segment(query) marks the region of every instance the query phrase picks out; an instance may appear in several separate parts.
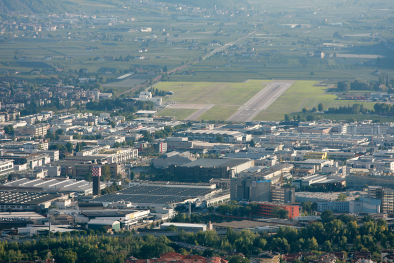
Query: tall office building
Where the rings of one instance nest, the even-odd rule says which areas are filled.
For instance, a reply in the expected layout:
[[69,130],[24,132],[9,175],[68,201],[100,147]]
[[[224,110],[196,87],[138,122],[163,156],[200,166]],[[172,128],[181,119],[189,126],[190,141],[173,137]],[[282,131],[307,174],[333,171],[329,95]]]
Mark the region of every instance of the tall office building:
[[272,186],[271,189],[271,202],[278,203],[295,203],[295,188],[283,188],[276,186]]
[[93,187],[93,195],[100,195],[100,184],[101,170],[101,166],[93,166],[92,169]]
[[235,178],[231,179],[231,185],[230,183],[231,191],[231,199],[239,201],[243,200],[248,201],[270,201],[270,196],[271,180],[264,180],[260,178],[253,176],[249,176],[247,177],[243,177]]

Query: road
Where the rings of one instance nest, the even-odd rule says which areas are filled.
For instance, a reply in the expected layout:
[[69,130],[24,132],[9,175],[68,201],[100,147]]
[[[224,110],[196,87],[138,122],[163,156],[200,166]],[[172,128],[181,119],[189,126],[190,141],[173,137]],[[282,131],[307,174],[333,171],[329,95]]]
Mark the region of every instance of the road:
[[295,82],[293,81],[283,80],[273,81],[264,88],[257,94],[247,102],[243,106],[238,109],[238,111],[228,118],[227,121],[239,122],[252,121],[254,117],[256,117],[261,111],[266,109],[278,98]]
[[254,34],[255,34],[255,30],[247,35],[240,38],[232,42],[230,42],[212,51],[206,55],[201,58],[204,60],[215,54],[224,50],[240,41],[245,39],[249,37]]

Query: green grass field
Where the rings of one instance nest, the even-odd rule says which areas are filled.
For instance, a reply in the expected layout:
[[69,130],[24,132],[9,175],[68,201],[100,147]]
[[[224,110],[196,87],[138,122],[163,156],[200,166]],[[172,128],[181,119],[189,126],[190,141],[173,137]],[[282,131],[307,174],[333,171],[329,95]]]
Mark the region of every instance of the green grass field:
[[217,105],[199,117],[200,120],[225,120],[228,118],[237,111],[239,107],[237,106],[219,105]]
[[264,88],[267,81],[263,80],[251,80],[246,83],[237,83],[215,82],[163,82],[155,86],[156,89],[167,91],[172,90],[175,94],[166,100],[179,102],[186,104],[212,104],[241,106],[251,98],[263,88]]
[[178,120],[182,120],[194,113],[194,112],[198,110],[195,109],[165,109],[158,114],[160,116],[173,116],[177,118]]
[[[215,106],[199,117],[199,119],[210,120],[225,120],[238,110],[238,108],[244,104],[251,98],[264,88],[269,81],[263,80],[250,80],[245,83],[210,82],[163,82],[155,86],[156,89],[167,91],[173,91],[174,95],[166,99],[166,101],[173,101],[184,104],[214,104]],[[172,110],[166,109],[158,114],[162,115],[169,114],[173,116]]]
[[[324,103],[325,108],[351,105],[359,102],[351,100],[336,100],[336,96],[331,94],[325,93],[326,87],[322,86],[313,86],[318,83],[315,81],[296,81],[290,88],[269,107],[256,116],[254,120],[269,120],[267,121],[283,120],[285,115],[294,112],[299,112],[305,107],[308,109],[312,109],[313,107],[317,107],[319,103]],[[374,102],[362,103],[366,108],[373,108]]]

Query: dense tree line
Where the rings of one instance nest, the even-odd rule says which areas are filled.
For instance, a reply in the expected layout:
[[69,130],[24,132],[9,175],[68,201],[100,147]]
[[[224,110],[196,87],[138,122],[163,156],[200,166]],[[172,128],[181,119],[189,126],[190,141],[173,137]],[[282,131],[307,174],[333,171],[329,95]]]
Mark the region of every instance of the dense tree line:
[[368,109],[363,106],[363,104],[357,104],[357,103],[350,106],[339,106],[338,108],[332,107],[328,108],[328,109],[326,112],[326,114],[363,114],[370,112]]
[[[174,239],[192,244],[206,246],[210,248],[206,256],[211,253],[213,249],[229,252],[237,251],[249,257],[268,250],[284,253],[292,253],[318,251],[330,252],[335,251],[368,250],[375,254],[384,248],[394,248],[394,234],[388,229],[386,221],[382,219],[376,221],[370,216],[364,217],[362,226],[357,225],[356,217],[344,214],[335,218],[331,210],[326,210],[321,216],[321,222],[315,222],[299,230],[287,226],[279,228],[276,234],[270,235],[266,233],[255,233],[249,230],[243,230],[239,232],[234,231],[229,227],[225,235],[218,235],[216,231],[212,230],[204,232],[190,233],[181,230]],[[89,230],[90,236],[86,237],[81,236],[70,237],[74,233],[57,234],[57,239],[43,239],[28,241],[22,243],[12,242],[0,242],[0,260],[11,261],[45,259],[49,250],[57,262],[87,262],[124,262],[124,258],[132,255],[138,258],[150,258],[157,257],[162,253],[173,251],[181,253],[188,253],[183,249],[175,246],[173,242],[164,236],[156,238],[150,235],[133,237],[131,231],[120,237],[98,237],[93,235],[96,231]],[[88,231],[80,231],[79,235],[86,235]],[[182,218],[189,217],[183,214]]]
[[372,83],[365,81],[360,80],[356,80],[352,82],[344,81],[342,81],[338,82],[337,87],[337,91],[341,92],[345,92],[351,90],[379,90],[379,86],[380,86],[378,82],[376,83]]
[[355,216],[343,215],[335,218],[330,210],[326,210],[322,215],[322,222],[315,222],[300,230],[289,227],[280,227],[276,235],[260,234],[254,233],[248,230],[244,230],[238,233],[228,228],[226,236],[219,236],[215,231],[211,231],[195,233],[188,233],[180,231],[179,237],[182,241],[194,244],[202,245],[221,250],[242,252],[246,255],[256,254],[266,250],[270,250],[285,253],[296,253],[304,251],[310,251],[321,250],[327,252],[335,251],[368,250],[373,253],[379,251],[383,248],[389,248],[394,247],[394,234],[388,229],[386,221],[382,219],[375,221],[369,217],[365,217],[362,226],[358,226]]
[[132,236],[130,231],[130,233],[120,237],[99,237],[91,235],[87,237],[71,237],[68,235],[54,239],[43,239],[30,241],[26,241],[22,243],[12,242],[9,243],[5,242],[0,242],[0,259],[9,262],[21,260],[37,260],[47,258],[48,251],[55,260],[60,263],[71,263],[80,262],[89,263],[112,262],[123,263],[126,257],[132,255],[138,258],[148,258],[157,257],[162,253],[175,250],[168,245],[172,242],[164,236],[156,238],[149,235],[142,237]]
[[117,108],[121,108],[124,110],[122,111],[131,112],[135,112],[138,110],[151,110],[155,107],[154,106],[153,102],[145,101],[136,101],[136,103],[132,105],[128,103],[123,103],[125,102],[121,99],[117,99],[113,100],[109,99],[110,100],[104,100],[89,102],[86,105],[86,109],[90,110],[101,111],[111,111]]

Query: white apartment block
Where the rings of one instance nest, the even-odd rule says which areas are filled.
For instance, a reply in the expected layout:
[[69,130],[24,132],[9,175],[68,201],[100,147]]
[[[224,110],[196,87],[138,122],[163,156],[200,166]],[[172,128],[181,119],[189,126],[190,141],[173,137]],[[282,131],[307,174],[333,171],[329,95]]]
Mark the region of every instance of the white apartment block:
[[4,176],[9,174],[13,172],[14,170],[14,161],[12,160],[0,159],[0,176]]
[[98,145],[107,145],[114,146],[114,145],[116,142],[120,143],[125,142],[125,137],[123,136],[111,136],[106,138],[97,140]]

